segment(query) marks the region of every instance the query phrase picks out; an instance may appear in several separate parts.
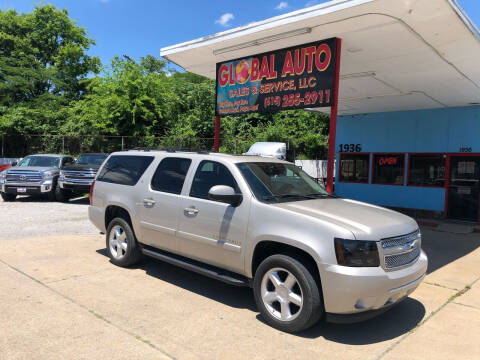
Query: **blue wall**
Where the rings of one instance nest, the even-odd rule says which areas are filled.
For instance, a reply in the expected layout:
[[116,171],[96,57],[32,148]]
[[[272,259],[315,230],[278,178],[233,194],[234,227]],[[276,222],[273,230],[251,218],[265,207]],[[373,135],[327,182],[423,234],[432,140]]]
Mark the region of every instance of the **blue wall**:
[[[336,142],[337,159],[339,159],[339,144],[361,144],[362,152],[373,153],[387,153],[391,152],[410,153],[459,153],[461,148],[465,147],[470,148],[473,153],[480,153],[480,107],[463,107],[457,108],[381,113],[342,116],[338,117]],[[344,183],[337,181],[335,185],[335,192],[343,197],[350,198],[386,206],[443,211],[445,202],[445,190],[441,188],[431,188],[406,186],[406,168],[404,186],[382,185],[369,184]],[[408,154],[405,159],[405,169],[408,165]],[[335,179],[339,179],[338,174],[339,165]]]

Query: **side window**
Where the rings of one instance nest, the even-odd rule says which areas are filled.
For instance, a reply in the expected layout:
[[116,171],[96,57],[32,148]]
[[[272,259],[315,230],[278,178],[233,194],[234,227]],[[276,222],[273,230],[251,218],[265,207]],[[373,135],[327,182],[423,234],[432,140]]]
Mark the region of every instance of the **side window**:
[[152,179],[151,186],[153,190],[176,194],[180,194],[185,180],[185,178],[191,163],[191,159],[181,158],[175,158],[165,158],[160,162]]
[[198,198],[207,199],[210,188],[217,185],[225,185],[234,188],[237,193],[239,190],[237,184],[232,174],[224,165],[217,162],[204,160],[199,165],[195,174],[191,187],[190,196]]
[[73,159],[69,157],[66,157],[62,159],[62,166],[69,165],[73,163],[74,161]]
[[404,181],[404,154],[375,154],[373,162],[374,168],[372,183],[380,184],[395,185],[403,185]]
[[340,177],[340,181],[354,182],[361,183],[368,183],[369,172],[370,154],[340,153],[340,169],[339,173]]
[[124,185],[134,186],[154,159],[152,156],[144,156],[116,155],[110,157],[98,176],[97,181],[101,181],[106,182]]
[[445,159],[443,155],[409,155],[409,170],[408,185],[415,186],[425,186],[442,187],[444,186],[445,170]]

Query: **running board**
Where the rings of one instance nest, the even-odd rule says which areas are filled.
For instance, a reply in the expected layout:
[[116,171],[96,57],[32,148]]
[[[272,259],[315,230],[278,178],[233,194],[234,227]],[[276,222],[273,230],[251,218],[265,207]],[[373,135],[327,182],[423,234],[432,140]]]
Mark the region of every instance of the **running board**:
[[148,246],[142,246],[142,253],[147,256],[166,262],[171,264],[197,273],[223,282],[231,285],[245,287],[251,287],[251,281],[247,277],[210,265],[181,256],[173,254]]

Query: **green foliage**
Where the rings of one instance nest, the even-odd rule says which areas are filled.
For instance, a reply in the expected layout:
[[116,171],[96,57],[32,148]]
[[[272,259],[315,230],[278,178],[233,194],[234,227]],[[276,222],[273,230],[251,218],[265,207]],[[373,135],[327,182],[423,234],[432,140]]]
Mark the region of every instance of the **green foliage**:
[[[53,150],[65,145],[65,138],[70,146],[80,150],[112,151],[121,147],[121,138],[108,142],[99,135],[138,137],[134,142],[130,137],[126,146],[155,146],[203,148],[211,149],[213,145],[214,121],[215,81],[187,72],[167,71],[167,62],[150,55],[143,57],[137,62],[127,57],[114,57],[108,66],[102,68],[98,57],[90,57],[85,53],[95,42],[88,38],[85,29],[76,25],[69,17],[67,10],[59,10],[51,5],[37,6],[31,14],[19,14],[12,10],[0,12],[0,133],[13,135],[24,134],[60,134],[45,141],[46,145],[36,137],[27,137],[35,140],[35,148],[42,146]],[[311,158],[321,158],[325,156],[328,133],[328,117],[321,114],[300,110],[274,113],[222,117],[222,151],[238,153],[245,152],[255,141],[279,141],[288,143],[301,156]]]
[[31,14],[18,14],[15,10],[0,11],[0,94],[0,105],[12,106],[20,102],[29,101],[47,93],[61,95],[70,99],[78,99],[85,89],[87,74],[99,71],[100,62],[98,58],[86,55],[86,51],[94,44],[93,40],[88,38],[84,29],[78,26],[69,18],[66,10],[60,11],[52,5],[36,6]]

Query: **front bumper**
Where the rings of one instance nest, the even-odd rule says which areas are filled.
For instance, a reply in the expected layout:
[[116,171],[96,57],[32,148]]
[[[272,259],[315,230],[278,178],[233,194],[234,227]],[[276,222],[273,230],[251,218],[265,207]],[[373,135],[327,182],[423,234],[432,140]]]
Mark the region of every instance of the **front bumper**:
[[349,314],[353,315],[365,312],[379,313],[401,301],[416,289],[423,279],[427,270],[428,260],[426,255],[422,250],[420,256],[411,266],[394,271],[386,271],[380,267],[362,267],[358,268],[335,265],[324,265],[320,267],[321,278],[324,298],[325,312],[332,314]]
[[[53,188],[51,179],[50,181],[46,181],[41,183],[14,183],[6,182],[8,183],[3,182],[0,184],[0,188],[3,193],[6,193],[20,195],[36,195],[43,194],[51,192]],[[19,192],[17,189],[22,188],[26,190],[25,192]]]
[[75,191],[76,192],[89,192],[90,188],[91,185],[94,179],[93,178],[87,179],[73,179],[60,177],[58,180],[58,184],[62,189]]

